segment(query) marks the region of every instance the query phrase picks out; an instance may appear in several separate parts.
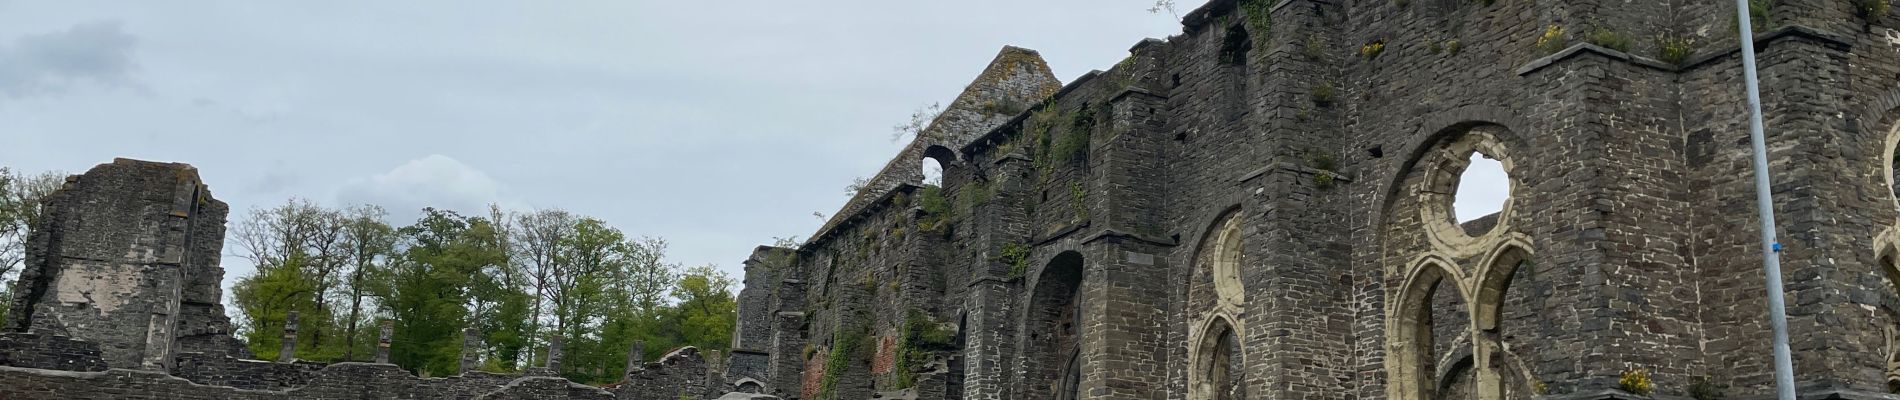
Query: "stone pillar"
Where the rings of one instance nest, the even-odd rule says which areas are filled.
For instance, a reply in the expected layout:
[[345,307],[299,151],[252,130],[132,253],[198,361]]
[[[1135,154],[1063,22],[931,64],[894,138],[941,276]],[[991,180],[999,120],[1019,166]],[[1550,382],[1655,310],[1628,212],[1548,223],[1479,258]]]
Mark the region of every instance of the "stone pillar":
[[480,368],[480,352],[482,345],[481,338],[478,330],[474,328],[464,328],[463,335],[464,342],[461,356],[460,371],[464,373]]
[[727,391],[725,388],[726,384],[724,377],[725,363],[725,359],[723,353],[718,350],[710,350],[705,357],[707,369],[704,371],[706,383],[709,392],[716,392],[723,393]]
[[295,311],[291,311],[287,314],[283,331],[283,338],[278,358],[278,362],[287,363],[293,362],[295,358],[295,353],[299,319],[299,314]]
[[804,313],[792,311],[780,311],[776,316],[771,359],[767,385],[773,390],[767,394],[795,394],[800,393],[803,368],[807,360],[805,351],[808,341],[803,329],[805,317]]
[[375,361],[377,363],[389,363],[390,346],[393,335],[393,320],[384,320],[380,322],[380,333]]
[[630,375],[644,368],[644,341],[639,340],[635,340],[632,345],[627,358],[626,368],[624,373]]
[[562,346],[563,348],[562,338],[559,336],[554,336],[549,339],[545,368],[552,374],[558,375],[563,355]]

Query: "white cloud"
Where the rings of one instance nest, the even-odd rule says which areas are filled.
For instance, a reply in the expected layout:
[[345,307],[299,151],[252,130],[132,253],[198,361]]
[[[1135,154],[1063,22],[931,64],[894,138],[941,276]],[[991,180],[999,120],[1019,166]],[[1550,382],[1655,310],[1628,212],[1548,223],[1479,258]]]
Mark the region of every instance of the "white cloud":
[[[480,212],[487,204],[501,202],[502,185],[480,170],[445,155],[434,154],[409,161],[388,171],[365,178],[352,179],[339,190],[336,197],[341,205],[366,204],[381,205],[396,217],[415,215],[424,207],[453,210],[465,213]],[[395,223],[407,222],[396,218]]]
[[107,85],[123,85],[130,82],[129,74],[136,67],[132,55],[138,39],[123,31],[121,24],[115,21],[79,23],[63,31],[22,36],[9,45],[0,45],[0,92],[0,94],[16,97],[59,91],[75,83],[85,81]]

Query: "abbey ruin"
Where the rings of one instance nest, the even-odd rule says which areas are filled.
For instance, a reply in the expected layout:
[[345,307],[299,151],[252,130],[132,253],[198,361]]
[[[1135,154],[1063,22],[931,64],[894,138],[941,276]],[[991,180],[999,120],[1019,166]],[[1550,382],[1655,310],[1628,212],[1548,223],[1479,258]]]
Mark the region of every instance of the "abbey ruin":
[[[1218,0],[1185,15],[1183,35],[1134,44],[1126,61],[1061,85],[1032,51],[1008,48],[945,111],[818,232],[796,249],[759,248],[748,265],[732,362],[784,398],[1096,399],[1771,398],[1773,381],[1734,9],[1731,1]],[[1893,193],[1895,147],[1900,141],[1900,21],[1882,0],[1767,0],[1754,13],[1786,277],[1794,366],[1802,398],[1892,399],[1900,381],[1899,205]],[[1473,154],[1499,162],[1509,177],[1510,198],[1497,214],[1460,224],[1450,205]],[[921,180],[926,158],[944,168],[941,187]]]
[[[1035,51],[1006,47],[948,107],[817,232],[797,248],[759,247],[748,258],[731,352],[724,355],[684,347],[659,360],[630,359],[622,383],[596,388],[538,372],[505,376],[471,370],[452,377],[420,378],[385,362],[320,364],[288,359],[260,362],[232,337],[218,289],[226,207],[187,165],[118,160],[72,178],[49,200],[0,340],[0,399],[194,398],[983,399],[1757,399],[1773,393],[1765,309],[1733,3],[1723,0],[1216,0],[1184,15],[1182,35],[1136,42],[1124,62],[1062,84]],[[1797,381],[1803,399],[1900,399],[1900,223],[1894,167],[1900,131],[1900,24],[1883,0],[1761,0],[1753,39],[1759,48]],[[1511,196],[1496,215],[1458,219],[1451,205],[1473,155],[1502,164]],[[943,166],[942,183],[923,181],[925,160]]]

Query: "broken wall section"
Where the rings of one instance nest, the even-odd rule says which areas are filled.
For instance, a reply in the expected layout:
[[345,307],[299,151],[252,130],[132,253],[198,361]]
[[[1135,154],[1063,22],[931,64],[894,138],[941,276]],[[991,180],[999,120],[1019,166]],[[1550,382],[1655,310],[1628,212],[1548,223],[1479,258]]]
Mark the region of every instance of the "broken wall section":
[[99,344],[104,363],[113,368],[167,369],[178,351],[211,352],[248,357],[248,351],[230,335],[231,326],[220,305],[222,272],[219,263],[227,205],[212,198],[193,167],[183,164],[120,159],[67,179],[66,183],[44,200],[44,218],[29,236],[26,265],[14,291],[13,307],[3,330],[70,336]]

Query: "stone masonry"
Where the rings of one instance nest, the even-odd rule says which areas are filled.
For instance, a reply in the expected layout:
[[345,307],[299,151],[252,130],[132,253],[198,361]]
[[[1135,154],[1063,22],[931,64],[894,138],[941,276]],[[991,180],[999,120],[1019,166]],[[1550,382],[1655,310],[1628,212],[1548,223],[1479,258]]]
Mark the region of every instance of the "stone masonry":
[[[233,338],[220,302],[222,271],[218,264],[228,206],[214,198],[190,165],[119,159],[67,179],[65,185],[46,199],[44,223],[31,232],[27,267],[15,289],[14,309],[0,334],[0,399],[611,399],[664,400],[720,398],[738,379],[727,379],[714,351],[710,361],[692,347],[677,349],[658,362],[642,363],[633,355],[624,381],[609,388],[588,386],[552,376],[503,375],[470,370],[481,363],[473,351],[464,355],[462,375],[422,379],[386,361],[392,327],[383,322],[377,362],[326,364],[293,359],[288,351],[276,362],[253,359],[244,344]],[[284,332],[287,350],[296,337],[295,316]],[[464,332],[465,346],[478,346],[479,334]]]
[[[1900,121],[1900,21],[1884,0],[1760,0],[1751,36],[1737,33],[1732,0],[1215,0],[1185,15],[1181,35],[1135,43],[1125,61],[1060,86],[1033,50],[1009,48],[824,226],[796,249],[758,248],[747,261],[731,370],[762,384],[764,393],[798,399],[1491,399],[1766,398],[1774,392],[1738,49],[1742,36],[1757,43],[1798,386],[1803,399],[1895,399],[1900,383],[1900,214],[1894,183]],[[1451,205],[1473,156],[1497,161],[1506,170],[1511,197],[1497,214],[1459,224]],[[926,161],[944,167],[941,185],[920,180]]]

